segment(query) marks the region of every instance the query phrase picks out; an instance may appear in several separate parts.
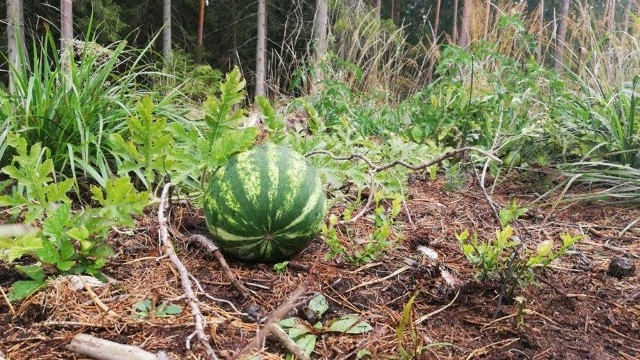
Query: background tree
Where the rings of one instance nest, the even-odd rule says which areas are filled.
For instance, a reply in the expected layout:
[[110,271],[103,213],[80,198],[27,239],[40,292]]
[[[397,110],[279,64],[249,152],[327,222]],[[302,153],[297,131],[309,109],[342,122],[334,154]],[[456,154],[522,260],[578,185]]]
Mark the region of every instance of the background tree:
[[558,73],[561,73],[563,69],[564,59],[564,53],[565,41],[567,26],[568,16],[569,10],[570,0],[563,0],[562,5],[560,16],[560,21],[558,27],[556,39],[555,67],[555,68]]
[[[22,0],[7,0],[7,47],[9,66],[18,69],[21,65],[20,53],[26,59],[27,57],[25,52],[24,39],[23,5]],[[14,92],[14,79],[9,75],[9,88],[10,92]]]
[[462,20],[460,34],[458,44],[463,47],[469,46],[470,41],[470,32],[472,19],[473,7],[473,0],[465,0],[463,7]]
[[61,0],[60,7],[60,21],[61,25],[60,27],[61,31],[60,42],[61,60],[63,71],[70,73],[71,69],[71,62],[73,58],[73,41],[74,37],[73,32],[73,4],[72,0]]
[[172,56],[172,23],[171,14],[172,16],[171,7],[171,0],[163,0],[163,52],[164,64],[167,69],[171,66]]
[[324,80],[324,74],[321,68],[321,62],[327,52],[328,46],[327,40],[328,22],[328,7],[327,0],[316,0],[316,12],[313,30],[314,54],[315,76],[314,87]]
[[267,15],[266,12],[266,0],[258,0],[257,25],[257,35],[256,58],[256,73],[255,96],[266,96],[266,22]]

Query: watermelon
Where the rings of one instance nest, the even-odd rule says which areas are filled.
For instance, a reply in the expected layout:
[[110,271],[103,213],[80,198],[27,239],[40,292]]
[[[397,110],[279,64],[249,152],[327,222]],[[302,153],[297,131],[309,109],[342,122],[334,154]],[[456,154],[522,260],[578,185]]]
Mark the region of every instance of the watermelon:
[[232,155],[227,162],[213,173],[209,186],[204,198],[204,209],[207,226],[216,243],[222,251],[242,260],[261,262],[272,262],[284,260],[297,253],[307,246],[320,230],[326,214],[326,196],[317,171],[307,163],[304,157],[287,147],[270,144],[262,144],[254,147],[247,151]]

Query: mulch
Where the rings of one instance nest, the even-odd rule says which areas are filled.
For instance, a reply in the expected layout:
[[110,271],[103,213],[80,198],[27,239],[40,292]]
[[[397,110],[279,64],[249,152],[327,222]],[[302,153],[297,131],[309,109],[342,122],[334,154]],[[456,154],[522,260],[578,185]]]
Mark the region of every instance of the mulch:
[[[445,191],[443,178],[432,182],[415,176],[409,183],[409,197],[398,219],[394,240],[384,253],[370,263],[357,266],[338,259],[326,260],[327,246],[319,239],[292,260],[284,274],[277,274],[270,265],[244,263],[227,258],[231,269],[254,294],[244,299],[224,275],[214,257],[201,248],[175,240],[176,253],[202,287],[197,291],[213,348],[220,358],[230,358],[254,338],[259,327],[254,319],[269,315],[310,275],[309,294],[322,293],[329,302],[329,311],[318,320],[326,322],[351,313],[370,323],[374,330],[361,334],[323,333],[318,339],[312,359],[354,359],[366,349],[373,359],[636,359],[640,357],[640,280],[638,273],[621,279],[607,275],[608,264],[616,256],[626,256],[637,263],[640,255],[640,223],[628,226],[640,218],[640,209],[591,203],[561,203],[554,207],[549,204],[533,207],[515,226],[516,234],[526,246],[533,248],[541,241],[552,239],[558,247],[561,233],[581,234],[585,237],[564,257],[539,274],[538,282],[516,293],[520,302],[500,297],[500,284],[477,283],[472,267],[462,253],[455,235],[466,229],[486,239],[493,236],[500,225],[481,190],[472,178],[457,190]],[[157,220],[152,210],[131,230],[114,232],[110,240],[117,252],[103,271],[113,282],[93,289],[94,297],[84,288],[74,290],[69,278],[54,278],[46,289],[21,302],[9,304],[0,297],[0,356],[9,359],[84,359],[64,348],[76,334],[83,333],[156,352],[163,349],[174,359],[205,359],[205,353],[194,339],[190,350],[185,349],[185,340],[193,331],[194,320],[182,295],[179,276],[171,262],[161,252],[157,236]],[[513,197],[524,203],[536,199],[535,187],[522,180],[499,183],[492,199],[505,207]],[[202,215],[185,203],[176,203],[171,214],[172,222],[183,234],[206,232]],[[148,299],[156,306],[165,303],[182,305],[183,312],[176,316],[136,318],[133,305]],[[340,232],[340,240],[349,249],[363,245],[373,227],[366,218]],[[288,353],[275,337],[269,336],[260,354],[263,359],[282,359]],[[5,294],[20,274],[6,264],[0,263],[0,286]],[[439,268],[416,249],[423,245],[437,252]],[[453,287],[437,270],[445,267],[458,279]],[[97,305],[95,298],[108,307],[109,313]],[[405,306],[415,296],[412,307]]]

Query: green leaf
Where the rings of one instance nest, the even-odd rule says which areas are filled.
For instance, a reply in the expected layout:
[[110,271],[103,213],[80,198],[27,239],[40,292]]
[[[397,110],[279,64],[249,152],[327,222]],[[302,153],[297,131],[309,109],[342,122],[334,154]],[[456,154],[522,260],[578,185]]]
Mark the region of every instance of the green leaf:
[[64,204],[59,206],[51,213],[47,217],[43,225],[42,231],[44,235],[48,236],[54,239],[59,240],[64,237],[64,231],[65,227],[69,224],[71,216],[71,204]]
[[45,274],[43,268],[39,265],[28,265],[24,266],[20,265],[17,265],[16,268],[21,272],[26,275],[33,280],[42,282],[43,280],[44,282]]
[[75,264],[75,261],[60,261],[56,263],[56,267],[61,271],[66,272],[70,270]]
[[373,330],[373,328],[366,322],[361,320],[354,316],[347,315],[333,322],[329,327],[329,331],[340,332],[350,334],[359,334]]
[[319,317],[321,316],[329,309],[329,305],[326,298],[323,294],[319,293],[310,300],[309,304],[309,308],[315,312]]
[[295,317],[292,317],[281,320],[278,324],[282,327],[285,328],[290,328],[296,326],[297,322]]
[[60,254],[60,258],[63,260],[68,260],[73,258],[76,253],[76,250],[73,243],[67,238],[66,238],[61,241],[60,246],[59,252]]
[[316,344],[317,336],[312,334],[307,334],[296,341],[296,343],[304,352],[306,355],[310,356],[314,350]]
[[45,286],[44,281],[32,280],[23,281],[21,280],[13,283],[7,296],[9,301],[18,301],[24,299],[28,297],[40,289]]
[[22,236],[14,238],[0,238],[0,258],[4,259],[5,261],[10,262],[27,254],[32,254],[42,247],[42,240],[40,236],[40,232],[33,232]]
[[51,241],[46,240],[42,242],[42,247],[36,250],[35,252],[39,260],[45,263],[50,264],[54,264],[60,261],[60,256],[59,252],[57,248]]
[[170,304],[163,308],[163,312],[167,315],[176,315],[181,313],[183,309],[182,308],[181,306],[173,304]]

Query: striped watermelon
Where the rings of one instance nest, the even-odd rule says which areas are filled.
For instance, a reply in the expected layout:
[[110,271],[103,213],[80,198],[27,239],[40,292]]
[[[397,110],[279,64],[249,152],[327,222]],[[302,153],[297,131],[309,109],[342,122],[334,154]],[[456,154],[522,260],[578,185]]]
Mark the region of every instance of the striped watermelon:
[[269,144],[255,146],[250,150],[231,156],[225,165],[215,171],[204,199],[204,210],[208,228],[221,250],[242,260],[264,262],[280,261],[293,255],[308,245],[318,232],[324,220],[326,209],[326,197],[319,177],[315,169],[308,164],[303,156],[286,147]]

